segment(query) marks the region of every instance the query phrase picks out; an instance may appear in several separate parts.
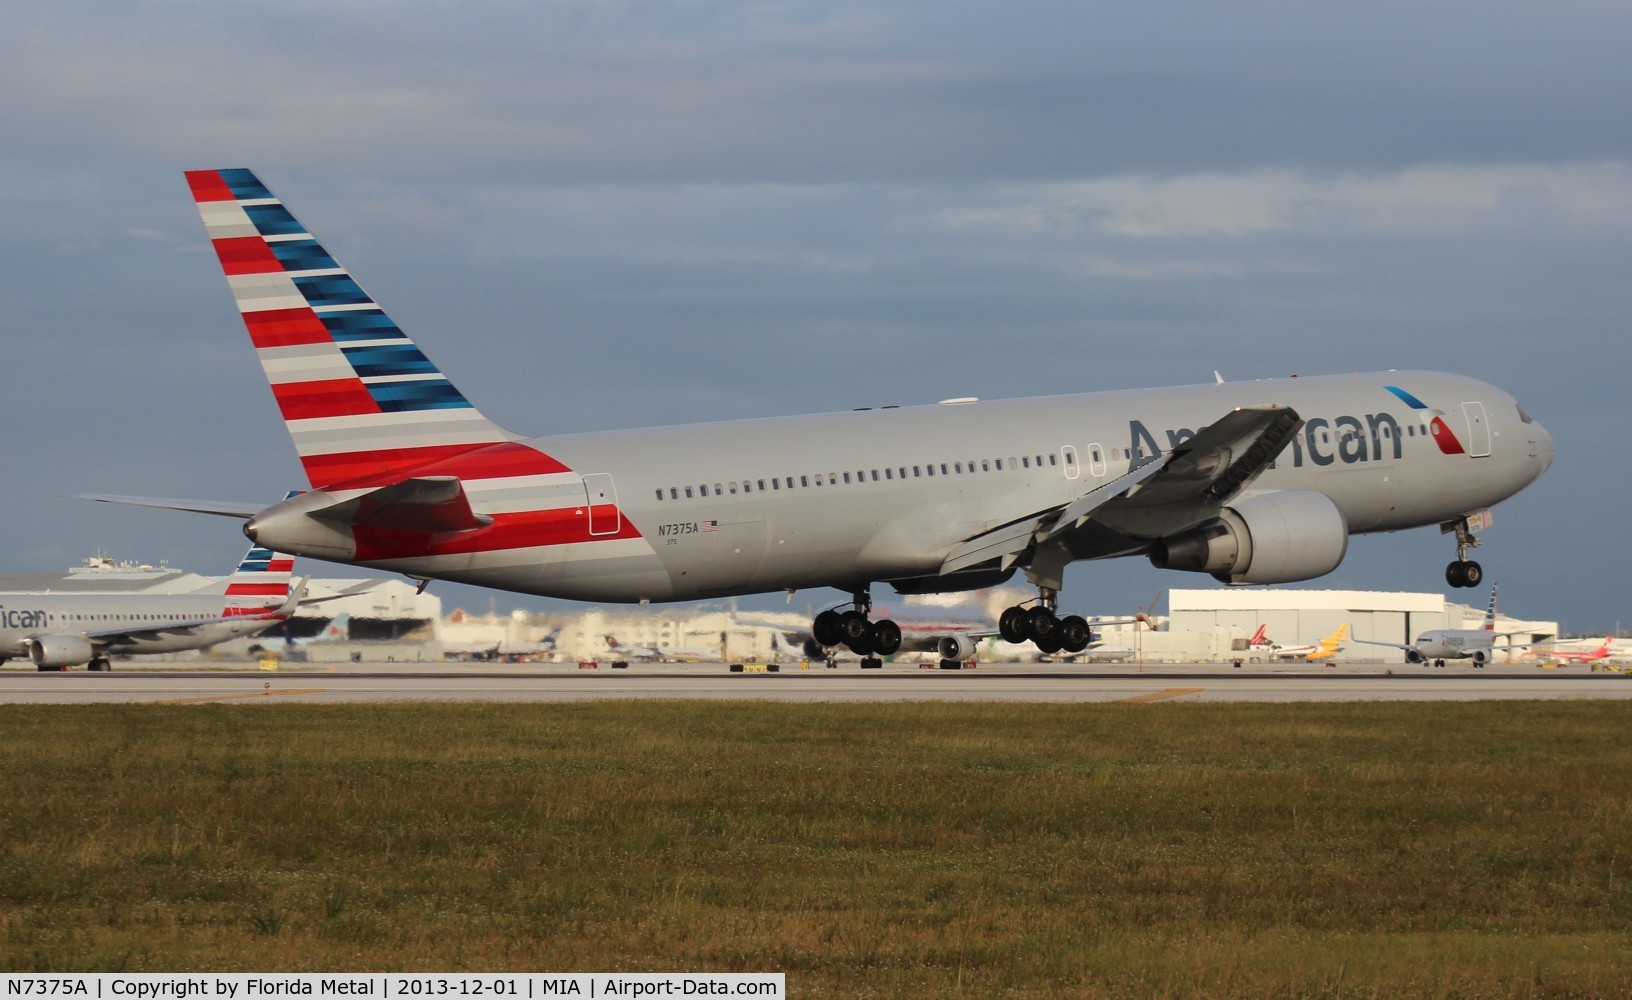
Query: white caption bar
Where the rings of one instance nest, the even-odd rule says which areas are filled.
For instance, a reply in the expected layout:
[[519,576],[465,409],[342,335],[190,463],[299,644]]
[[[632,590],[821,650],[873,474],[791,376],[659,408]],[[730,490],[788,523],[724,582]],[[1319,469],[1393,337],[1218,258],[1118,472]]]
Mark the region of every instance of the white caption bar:
[[500,1000],[541,1000],[547,998],[785,997],[785,973],[582,973],[466,974],[404,973],[382,974],[277,973],[11,974],[0,974],[0,998],[55,998],[99,1000],[262,1000],[293,997],[369,998],[373,1000],[404,1000],[430,998],[496,998]]

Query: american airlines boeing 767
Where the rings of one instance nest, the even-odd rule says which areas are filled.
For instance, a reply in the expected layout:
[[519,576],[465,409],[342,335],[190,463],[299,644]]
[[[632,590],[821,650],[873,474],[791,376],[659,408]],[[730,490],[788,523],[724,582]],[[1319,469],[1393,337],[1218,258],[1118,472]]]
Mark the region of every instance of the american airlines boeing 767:
[[576,600],[643,603],[821,587],[841,588],[853,601],[816,617],[816,641],[874,657],[899,648],[900,628],[870,615],[873,584],[913,594],[987,587],[1022,571],[1039,596],[1004,612],[997,625],[1006,640],[1035,642],[1044,652],[1081,651],[1092,637],[1082,616],[1058,614],[1064,568],[1073,561],[1144,555],[1159,567],[1206,573],[1232,584],[1284,583],[1323,576],[1341,564],[1351,535],[1436,525],[1456,533],[1457,558],[1446,571],[1452,585],[1473,586],[1483,573],[1467,556],[1488,508],[1534,482],[1554,458],[1552,438],[1512,397],[1494,386],[1456,374],[1394,371],[988,401],[960,399],[930,405],[530,438],[493,424],[460,392],[254,174],[244,168],[188,172],[186,179],[313,490],[273,506],[97,497],[244,518],[248,537],[279,551],[409,575]]

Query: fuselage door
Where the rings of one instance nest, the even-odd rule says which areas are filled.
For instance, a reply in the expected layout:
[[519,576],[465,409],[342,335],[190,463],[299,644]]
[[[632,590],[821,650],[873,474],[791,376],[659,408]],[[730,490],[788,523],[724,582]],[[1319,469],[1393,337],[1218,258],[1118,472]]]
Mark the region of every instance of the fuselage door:
[[1480,401],[1462,403],[1467,420],[1469,443],[1468,453],[1470,457],[1488,457],[1491,453],[1491,435],[1485,409]]
[[1063,474],[1067,480],[1077,480],[1081,473],[1077,452],[1074,446],[1065,445],[1060,450]]
[[588,529],[590,536],[606,536],[618,534],[621,530],[621,513],[618,507],[613,478],[610,474],[596,473],[583,476],[589,512]]
[[1090,474],[1095,477],[1103,477],[1106,473],[1107,469],[1104,450],[1098,442],[1087,445],[1088,461]]

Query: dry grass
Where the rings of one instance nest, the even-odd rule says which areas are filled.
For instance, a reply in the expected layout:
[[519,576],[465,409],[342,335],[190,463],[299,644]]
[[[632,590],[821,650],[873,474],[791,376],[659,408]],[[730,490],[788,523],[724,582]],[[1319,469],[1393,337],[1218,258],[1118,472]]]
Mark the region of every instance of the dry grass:
[[13,970],[88,969],[783,970],[797,995],[1491,997],[1632,995],[1632,753],[1624,704],[1555,703],[1046,706],[707,704],[0,707],[0,966]]

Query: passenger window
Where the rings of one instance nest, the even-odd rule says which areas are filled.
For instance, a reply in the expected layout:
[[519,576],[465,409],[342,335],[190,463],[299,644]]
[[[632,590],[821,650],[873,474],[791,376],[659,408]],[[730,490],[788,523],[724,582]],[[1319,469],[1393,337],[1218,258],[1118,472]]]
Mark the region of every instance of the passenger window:
[[693,489],[690,485],[685,488],[685,497],[689,499],[693,497]]
[[670,488],[670,499],[678,499],[678,488]]
[[765,480],[757,480],[757,486],[759,491],[762,492],[766,491]]
[[886,467],[885,472],[885,478],[888,480],[893,478],[892,474],[893,470]]
[[661,502],[664,499],[662,487],[656,490],[656,499]]
[[800,487],[809,487],[808,476],[800,476]]
[[847,471],[842,474],[842,477],[844,484],[851,484],[851,473]]

